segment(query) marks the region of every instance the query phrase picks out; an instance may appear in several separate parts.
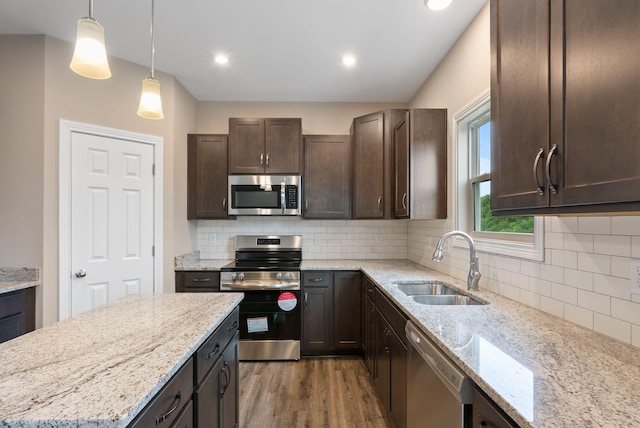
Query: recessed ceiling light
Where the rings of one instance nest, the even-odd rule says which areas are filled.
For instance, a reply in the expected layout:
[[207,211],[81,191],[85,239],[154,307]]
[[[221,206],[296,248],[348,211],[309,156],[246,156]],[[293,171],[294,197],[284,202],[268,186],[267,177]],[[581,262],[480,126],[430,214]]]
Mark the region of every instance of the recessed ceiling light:
[[343,65],[347,67],[352,67],[355,65],[356,61],[356,57],[350,54],[345,54],[347,55],[343,55],[341,60]]
[[442,10],[448,7],[452,2],[452,0],[425,0],[425,2],[426,6],[432,10]]
[[214,59],[217,64],[219,64],[223,65],[228,63],[229,61],[228,57],[225,55],[216,55]]

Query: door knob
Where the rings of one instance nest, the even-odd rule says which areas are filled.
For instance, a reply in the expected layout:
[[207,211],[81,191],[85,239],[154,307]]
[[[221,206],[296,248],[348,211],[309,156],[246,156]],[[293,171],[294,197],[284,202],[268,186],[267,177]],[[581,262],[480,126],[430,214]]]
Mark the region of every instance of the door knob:
[[75,276],[78,278],[82,278],[86,276],[86,271],[82,269],[80,269],[75,272]]

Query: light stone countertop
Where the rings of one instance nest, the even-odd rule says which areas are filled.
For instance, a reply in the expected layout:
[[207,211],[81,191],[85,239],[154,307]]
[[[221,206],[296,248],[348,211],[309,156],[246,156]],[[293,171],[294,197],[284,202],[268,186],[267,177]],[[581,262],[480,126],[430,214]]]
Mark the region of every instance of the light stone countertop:
[[242,300],[241,293],[169,293],[150,295],[131,295],[68,319],[0,344],[0,427],[126,427]]
[[0,281],[0,295],[3,294],[28,288],[35,287],[40,285],[40,281]]
[[[361,270],[379,285],[387,296],[393,301],[477,384],[522,427],[623,427],[640,426],[640,349],[636,348],[482,289],[482,278],[479,291],[467,292],[465,282],[405,260],[304,260],[301,267],[302,271],[321,270]],[[450,283],[464,292],[490,303],[486,305],[452,306],[431,306],[419,304],[399,290],[393,282],[397,280],[421,280],[426,279],[438,280]]]

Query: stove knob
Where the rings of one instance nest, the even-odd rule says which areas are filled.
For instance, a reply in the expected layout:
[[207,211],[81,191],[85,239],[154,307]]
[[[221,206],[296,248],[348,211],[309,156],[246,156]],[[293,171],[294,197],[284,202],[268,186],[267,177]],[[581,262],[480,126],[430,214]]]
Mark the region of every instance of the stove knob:
[[283,274],[280,272],[276,274],[276,278],[279,280],[282,280],[283,278]]
[[241,281],[243,281],[245,277],[245,274],[243,273],[239,273],[238,275],[238,279]]
[[231,276],[232,281],[235,281],[237,277],[236,273],[233,273]]
[[290,273],[286,273],[285,275],[285,279],[288,280],[292,279],[291,278],[291,274]]

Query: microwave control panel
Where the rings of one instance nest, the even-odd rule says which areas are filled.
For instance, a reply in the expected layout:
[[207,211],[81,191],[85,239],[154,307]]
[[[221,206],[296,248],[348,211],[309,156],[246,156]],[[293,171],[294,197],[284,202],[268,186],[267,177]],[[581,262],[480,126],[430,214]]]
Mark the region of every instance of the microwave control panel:
[[286,197],[286,209],[298,209],[298,186],[294,185],[286,185],[285,189]]

